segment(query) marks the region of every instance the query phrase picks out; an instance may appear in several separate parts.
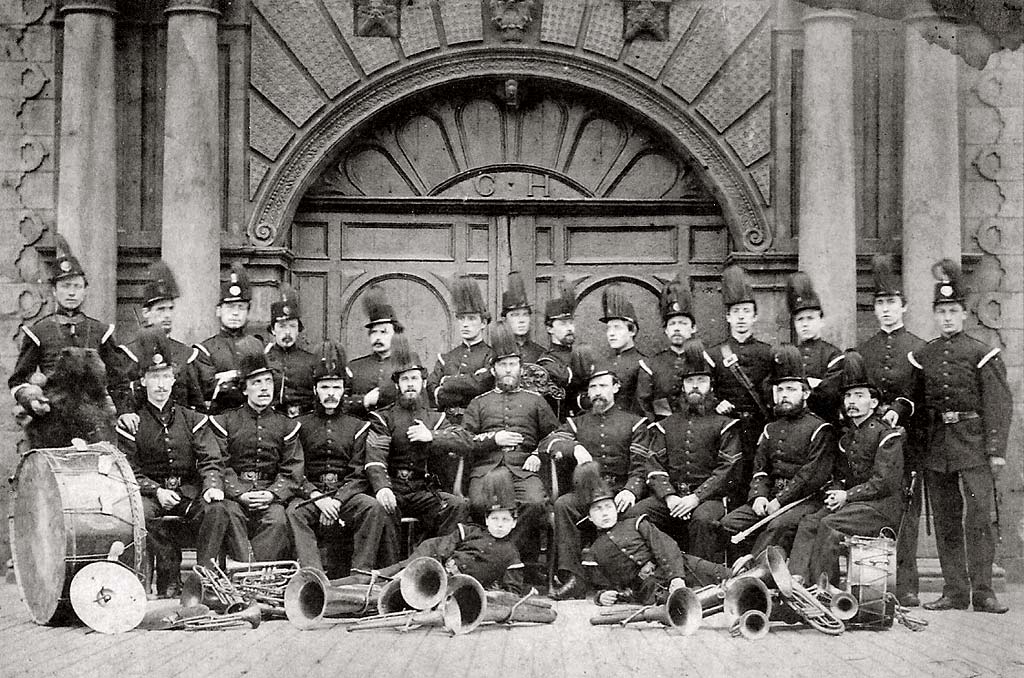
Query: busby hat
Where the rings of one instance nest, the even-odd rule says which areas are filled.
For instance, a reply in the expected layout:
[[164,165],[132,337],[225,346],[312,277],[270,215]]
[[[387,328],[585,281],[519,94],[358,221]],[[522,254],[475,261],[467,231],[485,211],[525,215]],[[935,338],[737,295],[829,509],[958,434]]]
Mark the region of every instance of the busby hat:
[[172,354],[170,342],[165,332],[159,327],[146,327],[141,330],[136,340],[137,346],[136,358],[138,359],[138,367],[144,374],[152,371],[176,367]]
[[427,371],[416,352],[412,351],[408,339],[404,333],[398,334],[392,339],[391,350],[391,356],[394,367],[390,378],[397,383],[400,375],[405,372],[413,370],[419,370],[425,379]]
[[557,319],[565,319],[570,318],[575,314],[576,302],[572,287],[564,277],[560,277],[552,281],[551,290],[552,297],[546,302],[545,309],[545,322],[550,322]]
[[482,495],[484,502],[483,509],[485,514],[497,510],[507,510],[514,511],[516,506],[514,486],[511,474],[507,469],[499,468],[488,472],[482,480]]
[[231,270],[227,279],[221,282],[220,295],[219,303],[227,303],[239,301],[251,302],[251,295],[250,282],[247,274],[243,266],[240,263],[236,262],[231,265]]
[[722,293],[723,303],[727,310],[731,306],[742,303],[756,303],[752,286],[743,268],[735,264],[730,264],[724,270],[722,276]]
[[601,500],[614,499],[614,494],[608,484],[602,476],[600,464],[595,461],[591,461],[577,465],[573,472],[572,480],[573,484],[573,492],[575,496],[589,506]]
[[962,273],[960,265],[951,259],[946,258],[932,265],[932,273],[936,280],[934,292],[933,305],[956,302],[963,303],[966,297],[966,287],[962,278]]
[[312,375],[314,383],[328,379],[346,379],[348,375],[346,364],[345,350],[331,341],[325,341],[321,346],[318,357],[318,361],[313,367]]
[[378,324],[391,323],[396,332],[401,332],[403,328],[397,317],[397,315],[384,290],[379,285],[372,285],[363,296],[362,303],[367,320],[363,327],[368,329]]
[[681,270],[664,288],[659,298],[659,310],[663,323],[667,323],[670,318],[677,316],[684,316],[695,322],[692,308],[693,302],[688,276]]
[[858,352],[854,350],[848,350],[843,361],[843,365],[840,382],[840,391],[843,392],[856,388],[866,388],[873,392],[877,393],[877,389],[869,377],[862,355]]
[[240,379],[243,381],[272,371],[266,358],[264,347],[258,338],[251,336],[244,336],[236,342],[236,352]]
[[806,384],[807,380],[802,357],[798,348],[791,344],[784,344],[776,348],[773,361],[771,383],[775,385],[785,381],[798,381]]
[[790,276],[787,281],[786,292],[787,305],[791,316],[795,316],[802,311],[810,309],[822,310],[821,300],[815,291],[810,277],[804,271],[797,271]]
[[606,286],[602,294],[602,316],[599,320],[603,323],[607,323],[612,320],[617,319],[637,324],[636,313],[632,304],[626,296],[624,288],[616,283]]
[[143,307],[148,307],[162,300],[172,300],[180,296],[179,289],[172,271],[166,262],[158,259],[149,266],[147,279],[143,291]]
[[272,302],[270,310],[270,324],[268,330],[272,331],[275,323],[293,319],[298,321],[300,331],[303,329],[298,296],[294,289],[286,283],[281,283],[279,287],[278,300]]
[[531,306],[527,297],[526,286],[521,274],[514,271],[509,274],[506,290],[502,293],[502,316],[513,310],[520,309],[525,309],[530,310]]
[[903,296],[902,287],[898,278],[894,272],[894,263],[891,255],[875,255],[872,260],[873,297]]
[[78,276],[87,277],[79,261],[74,255],[66,239],[59,233],[54,236],[56,255],[54,264],[55,268],[54,274],[50,281],[54,283],[62,279]]
[[452,294],[454,303],[455,315],[478,314],[486,320],[490,320],[490,315],[484,302],[482,293],[476,280],[467,275],[462,275],[454,280]]
[[581,375],[586,380],[609,374],[618,377],[611,369],[609,362],[590,344],[581,344],[573,347],[570,357],[570,368],[573,374]]
[[699,339],[693,338],[686,341],[683,345],[683,356],[684,362],[680,376],[683,378],[690,376],[712,376],[713,361],[706,351],[703,342]]
[[491,362],[492,364],[504,358],[515,356],[521,358],[520,349],[510,328],[503,322],[498,322],[490,328],[489,337],[489,344],[491,347]]

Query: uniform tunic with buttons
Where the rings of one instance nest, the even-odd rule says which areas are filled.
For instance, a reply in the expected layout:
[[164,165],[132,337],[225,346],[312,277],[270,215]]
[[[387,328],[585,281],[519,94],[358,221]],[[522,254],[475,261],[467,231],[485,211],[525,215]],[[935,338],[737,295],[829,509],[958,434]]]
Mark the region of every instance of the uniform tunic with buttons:
[[[169,337],[166,339],[170,350],[169,362],[179,367],[175,371],[175,382],[172,388],[171,400],[176,404],[199,410],[203,409],[204,401],[196,367],[199,350]],[[139,347],[137,339],[127,344],[122,344],[118,348],[127,360],[123,361],[124,369],[121,375],[121,382],[112,389],[114,401],[119,413],[131,412],[144,406],[147,401],[146,391],[140,380],[141,375],[138,363]]]
[[607,411],[599,413],[592,410],[581,415],[569,417],[565,423],[542,440],[537,450],[553,457],[570,457],[576,445],[582,445],[600,465],[602,475],[615,493],[624,489],[630,491],[638,498],[642,497],[645,489],[645,476],[646,462],[651,453],[652,434],[647,428],[648,421],[644,418],[625,411],[613,404]]
[[502,589],[521,594],[523,588],[523,564],[515,544],[510,537],[496,538],[485,529],[477,525],[460,523],[455,531],[447,535],[426,540],[413,551],[410,560],[419,557],[430,557],[443,563],[451,559],[455,561],[460,573],[474,577],[485,589],[497,583]]
[[650,369],[644,361],[645,355],[634,346],[621,350],[612,350],[607,356],[608,363],[605,367],[615,374],[621,383],[616,399],[622,409],[640,416],[646,416],[647,413],[638,398],[638,390],[639,374],[643,371],[650,374]]
[[[299,441],[300,423],[268,407],[259,413],[248,404],[209,418],[225,461],[225,492],[228,497],[236,498],[246,492],[257,490],[268,490],[274,494],[277,503],[285,503],[299,491],[303,477],[303,453]],[[256,480],[243,480],[242,473],[256,472]]]
[[724,346],[728,346],[736,356],[739,366],[752,384],[763,404],[767,406],[769,401],[766,384],[772,372],[773,357],[770,345],[751,336],[741,343],[731,336],[726,341],[716,345],[708,351],[714,363],[712,374],[716,395],[722,400],[729,401],[735,408],[736,412],[754,416],[755,420],[761,418],[761,414],[753,398],[733,374],[732,370],[725,364]]
[[866,503],[885,515],[893,527],[898,523],[903,503],[903,437],[902,429],[891,427],[877,415],[873,415],[859,425],[851,424],[840,439],[833,477],[847,492],[847,502]]
[[517,336],[516,341],[522,362],[527,363],[537,364],[541,356],[545,353],[545,348],[530,339],[520,340],[521,338]]
[[552,343],[549,349],[539,357],[537,363],[547,372],[551,382],[564,391],[564,395],[560,400],[552,397],[546,398],[560,421],[565,421],[566,417],[580,410],[579,398],[585,387],[581,381],[581,375],[575,374],[572,365],[572,347]]
[[837,447],[833,427],[816,415],[805,410],[796,416],[784,416],[766,425],[759,442],[754,464],[754,475],[751,481],[749,496],[751,500],[758,497],[775,498],[782,505],[816,494],[829,479],[833,466]]
[[123,360],[117,351],[113,325],[96,320],[79,311],[68,311],[61,309],[56,312],[45,316],[29,326],[22,325],[20,329],[23,337],[17,361],[7,382],[13,394],[26,384],[37,369],[48,377],[59,359],[62,349],[69,347],[95,349],[106,367],[108,385],[119,384]]
[[[432,472],[433,463],[438,456],[450,453],[460,453],[468,449],[468,440],[448,420],[446,414],[420,407],[412,410],[394,405],[383,410],[371,414],[364,469],[365,474],[374,494],[381,489],[393,487],[393,481],[400,471],[409,471],[415,481],[414,486],[425,488],[425,477]],[[432,432],[433,442],[422,443],[409,440],[407,430],[418,421],[422,423]]]
[[[299,440],[301,444],[305,478],[298,494],[308,499],[316,490],[333,496],[351,478],[361,475],[366,433],[370,426],[367,422],[345,414],[338,409],[330,415],[318,405],[315,412],[300,417]],[[333,474],[333,480],[322,478],[327,474]]]
[[347,368],[349,377],[346,382],[346,391],[343,401],[343,408],[351,415],[366,419],[370,413],[363,405],[364,396],[375,388],[379,388],[379,396],[376,405],[371,409],[378,410],[386,408],[397,400],[399,393],[397,386],[392,379],[395,363],[392,357],[382,358],[377,353],[371,353],[349,361]]
[[879,331],[856,349],[863,358],[869,379],[880,392],[880,413],[884,414],[887,409],[894,410],[899,416],[899,424],[906,427],[920,405],[916,401],[917,369],[910,359],[911,354],[919,353],[925,345],[925,341],[901,327],[890,332]]
[[218,333],[196,345],[199,352],[195,362],[204,400],[209,403],[209,412],[214,414],[238,407],[245,403],[245,397],[236,382],[224,383],[217,389],[216,374],[238,369],[237,343],[245,336],[253,336],[263,342],[259,335],[247,335],[244,328],[240,330],[232,330],[222,327]]
[[[527,458],[536,451],[538,442],[557,427],[558,423],[551,409],[542,397],[534,393],[520,389],[509,391],[494,389],[473,399],[466,409],[462,426],[471,436],[470,451],[474,458],[470,471],[470,479],[482,479],[489,471],[502,466],[507,467],[515,479],[537,475],[522,468]],[[502,448],[494,440],[495,432],[506,430],[521,434],[525,440],[515,448]]]
[[712,412],[702,415],[691,412],[686,408],[651,426],[661,432],[664,446],[647,459],[647,479],[653,493],[660,501],[673,494],[683,496],[692,493],[702,501],[727,496],[734,481],[734,466],[741,456],[736,419]]
[[493,387],[494,380],[490,370],[492,352],[490,346],[482,341],[469,345],[461,343],[443,355],[438,354],[438,360],[427,381],[427,389],[432,395],[439,409],[465,408],[472,399]]
[[805,375],[810,379],[818,379],[822,382],[812,389],[806,404],[811,411],[827,421],[837,423],[840,418],[840,409],[839,382],[842,371],[844,355],[836,346],[819,338],[801,342],[798,346],[801,356]]
[[313,371],[319,361],[315,355],[294,345],[286,349],[274,343],[267,346],[265,352],[269,366],[272,368],[275,382],[275,403],[282,412],[294,416],[311,412],[315,402]]
[[663,417],[680,409],[680,396],[682,389],[682,371],[687,366],[683,353],[678,353],[670,348],[666,348],[644,361],[651,371],[642,370],[639,376],[637,396],[646,410],[658,416]]

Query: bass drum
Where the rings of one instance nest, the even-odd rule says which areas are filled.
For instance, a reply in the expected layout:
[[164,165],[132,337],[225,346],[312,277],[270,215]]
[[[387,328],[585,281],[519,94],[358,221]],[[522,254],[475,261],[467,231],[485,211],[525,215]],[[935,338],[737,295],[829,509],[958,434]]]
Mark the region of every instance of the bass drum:
[[125,547],[118,560],[142,580],[145,557],[145,532],[143,507],[137,481],[125,456],[109,443],[65,448],[33,449],[23,456],[16,471],[10,528],[10,540],[14,567],[20,591],[34,621],[39,624],[53,623],[70,608],[69,589],[75,573],[89,563],[106,560],[113,544],[120,541]]

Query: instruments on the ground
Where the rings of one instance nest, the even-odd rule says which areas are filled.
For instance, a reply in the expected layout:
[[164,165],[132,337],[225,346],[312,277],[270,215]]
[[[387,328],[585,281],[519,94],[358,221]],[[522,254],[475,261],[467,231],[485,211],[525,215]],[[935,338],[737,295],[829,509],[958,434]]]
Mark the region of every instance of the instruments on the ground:
[[434,608],[445,598],[448,581],[447,573],[440,561],[427,557],[420,557],[413,560],[393,579],[382,590],[378,599],[378,612],[382,614],[410,609],[428,610]]
[[792,509],[808,500],[811,496],[808,496],[792,502],[783,506],[777,511],[766,516],[752,525],[748,528],[734,535],[730,539],[731,543],[735,544],[739,544],[752,534]]
[[783,597],[782,602],[800,617],[803,622],[822,633],[829,635],[840,635],[845,629],[844,623],[833,614],[831,610],[827,607],[801,584],[793,580],[791,596]]
[[484,619],[486,614],[487,600],[484,590],[475,578],[462,574],[452,576],[447,582],[444,599],[434,609],[414,609],[388,613],[360,619],[347,626],[347,631],[390,628],[405,630],[415,627],[428,626],[442,626],[455,636],[472,632]]
[[71,582],[69,592],[72,607],[79,619],[94,630],[103,633],[122,633],[134,629],[143,621],[146,610],[146,594],[142,584],[134,573],[118,561],[90,563],[77,572]]
[[858,614],[859,602],[855,596],[834,586],[830,585],[827,574],[822,573],[817,584],[806,588],[807,590],[829,608],[833,615],[844,622],[854,618]]
[[291,579],[299,570],[299,562],[291,560],[244,562],[227,559],[224,570],[235,588],[248,598],[262,604],[275,608],[283,609],[285,591]]
[[532,590],[529,594],[521,598],[511,593],[500,591],[486,591],[486,609],[482,623],[492,622],[502,624],[525,623],[553,623],[557,617],[557,613],[550,602],[535,599],[536,590]]
[[218,564],[211,561],[208,565],[196,564],[192,569],[192,574],[182,577],[181,605],[186,607],[202,604],[219,611],[231,613],[247,608],[253,602],[242,593]]
[[361,616],[371,609],[375,609],[381,592],[381,586],[369,584],[334,585],[321,570],[313,568],[301,568],[291,577],[284,593],[284,610],[289,621],[295,626],[302,629],[314,628],[326,619]]
[[[90,563],[106,561],[114,543],[121,542],[125,549],[116,557],[141,586],[146,541],[142,500],[135,477],[124,455],[107,443],[88,445],[77,439],[70,448],[32,449],[21,458],[15,474],[10,519],[10,543],[19,590],[33,620],[41,625],[53,622],[70,606],[70,586],[76,573]],[[88,579],[91,585],[98,584],[107,592],[90,592],[111,604],[116,600],[127,602],[133,594],[119,588],[127,584],[128,578],[108,568],[103,568],[104,576]]]
[[731,623],[730,628],[730,634],[734,637],[741,637],[751,640],[760,640],[767,636],[770,630],[770,624],[769,615],[759,610],[748,610]]
[[895,610],[894,597],[886,594],[895,592],[896,566],[896,538],[884,535],[877,537],[852,536],[845,539],[849,549],[847,580],[849,593],[858,601],[858,613],[850,620],[851,624],[868,627],[887,628],[892,626]]
[[621,607],[606,611],[590,619],[591,625],[610,625],[619,624],[623,626],[633,622],[655,622],[678,630],[684,635],[689,635],[695,632],[701,623],[702,615],[701,604],[694,591],[685,587],[680,587],[673,591],[663,605],[633,606]]
[[205,605],[200,604],[180,607],[172,614],[164,618],[164,626],[159,630],[184,630],[191,631],[214,630],[227,630],[239,628],[247,628],[256,629],[262,622],[262,613],[258,605],[254,603],[238,611],[225,614],[218,614],[213,612]]

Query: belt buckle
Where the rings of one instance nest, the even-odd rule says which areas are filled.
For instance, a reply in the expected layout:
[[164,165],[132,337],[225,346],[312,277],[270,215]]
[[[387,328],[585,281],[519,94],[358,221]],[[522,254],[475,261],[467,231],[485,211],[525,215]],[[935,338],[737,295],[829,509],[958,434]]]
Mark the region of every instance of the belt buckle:
[[301,415],[301,406],[296,404],[286,406],[286,415],[290,418],[295,418]]
[[180,488],[181,482],[181,478],[178,476],[170,476],[165,478],[164,483],[165,489],[172,490],[176,490]]
[[952,424],[959,423],[960,419],[960,413],[955,411],[949,412],[942,412],[941,416],[944,424]]
[[413,475],[412,470],[408,469],[400,469],[397,471],[397,475],[401,480],[407,481],[411,479]]
[[240,476],[242,480],[249,482],[256,482],[258,479],[258,472],[254,471],[243,471]]
[[322,474],[320,480],[324,483],[336,484],[338,481],[338,474],[334,472],[330,472]]

